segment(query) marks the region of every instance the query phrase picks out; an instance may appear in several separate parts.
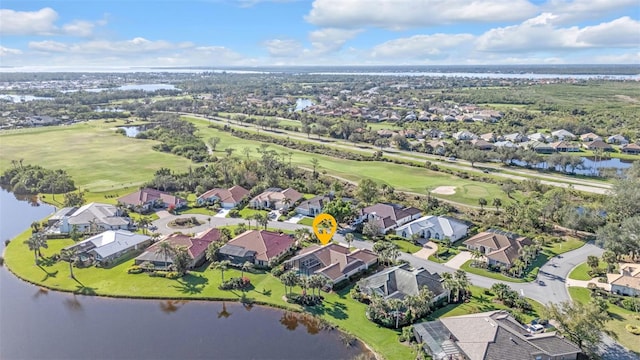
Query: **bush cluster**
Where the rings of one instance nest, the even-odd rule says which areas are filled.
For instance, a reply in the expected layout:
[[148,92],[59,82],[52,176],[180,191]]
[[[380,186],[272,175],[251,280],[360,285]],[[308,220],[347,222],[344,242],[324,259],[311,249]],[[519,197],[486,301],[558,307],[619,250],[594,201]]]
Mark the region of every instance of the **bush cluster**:
[[245,277],[239,278],[241,277],[235,277],[223,282],[219,287],[219,289],[224,290],[242,289],[247,288],[251,284],[249,278]]
[[135,266],[131,266],[127,271],[127,273],[132,274],[138,274],[143,272],[145,270],[140,267],[141,266],[133,265]]

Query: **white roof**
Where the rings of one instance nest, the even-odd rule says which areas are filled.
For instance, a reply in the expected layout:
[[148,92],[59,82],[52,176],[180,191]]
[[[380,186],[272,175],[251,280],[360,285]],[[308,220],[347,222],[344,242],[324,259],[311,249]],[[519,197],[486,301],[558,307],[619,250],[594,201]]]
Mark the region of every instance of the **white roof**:
[[418,233],[422,230],[430,230],[444,235],[445,236],[449,237],[460,232],[467,232],[468,226],[463,222],[450,217],[427,215],[413,221],[397,228],[396,233],[406,231],[407,235],[410,236],[415,233]]
[[118,252],[132,248],[139,244],[151,239],[149,236],[134,233],[124,230],[109,230],[102,233],[98,234],[83,241],[77,244],[79,245],[88,242],[90,242],[96,247],[90,251],[95,251],[100,257],[105,258]]

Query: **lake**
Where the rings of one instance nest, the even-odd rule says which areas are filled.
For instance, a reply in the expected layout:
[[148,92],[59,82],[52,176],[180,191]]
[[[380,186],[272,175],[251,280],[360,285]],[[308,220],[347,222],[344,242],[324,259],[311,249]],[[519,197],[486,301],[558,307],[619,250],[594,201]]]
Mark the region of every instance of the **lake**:
[[[631,167],[633,162],[640,160],[640,156],[637,160],[629,160],[617,158],[601,159],[597,159],[593,157],[581,157],[583,160],[583,164],[582,168],[574,169],[568,166],[569,172],[573,170],[574,174],[590,176],[598,176],[603,169],[615,169],[617,172]],[[547,169],[548,166],[547,162],[542,162],[531,167],[539,169]],[[514,160],[513,164],[521,166],[527,165],[523,161]],[[559,165],[554,169],[559,172],[564,172],[564,169]]]
[[0,100],[4,100],[14,102],[12,103],[28,102],[38,100],[46,100],[50,101],[55,99],[54,98],[46,97],[39,97],[31,95],[22,95],[4,94],[0,94]]
[[[206,358],[223,359],[350,359],[366,351],[360,343],[349,348],[343,344],[338,331],[320,329],[312,317],[259,306],[246,307],[239,303],[194,301],[144,300],[114,299],[75,295],[44,290],[19,280],[5,268],[0,268],[0,359],[202,359]],[[39,220],[53,212],[53,207],[46,205],[36,206],[37,202],[20,200],[5,190],[0,190],[0,235],[2,240],[11,238],[28,228],[32,221]],[[0,247],[4,249],[4,241]]]
[[294,109],[292,110],[296,111],[300,111],[306,108],[314,105],[313,101],[309,100],[311,99],[298,98],[296,101],[296,105]]

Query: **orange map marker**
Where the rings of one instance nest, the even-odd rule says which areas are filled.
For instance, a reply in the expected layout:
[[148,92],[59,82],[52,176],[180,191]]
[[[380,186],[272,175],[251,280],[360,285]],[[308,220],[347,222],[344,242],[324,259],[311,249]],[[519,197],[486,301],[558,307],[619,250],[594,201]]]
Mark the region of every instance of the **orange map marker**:
[[331,240],[337,229],[337,222],[334,217],[325,213],[323,213],[316,216],[313,221],[312,225],[314,232],[322,244],[325,245]]

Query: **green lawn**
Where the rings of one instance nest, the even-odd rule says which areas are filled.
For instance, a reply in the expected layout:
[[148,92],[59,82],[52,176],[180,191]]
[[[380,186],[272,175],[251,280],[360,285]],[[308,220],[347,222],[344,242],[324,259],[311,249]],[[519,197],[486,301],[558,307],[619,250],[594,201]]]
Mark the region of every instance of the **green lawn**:
[[[592,277],[587,273],[589,272],[591,268],[590,268],[585,261],[577,266],[572,270],[568,276],[570,279],[587,281],[592,279]],[[599,268],[606,270],[607,266],[606,263],[600,262],[599,264]]]
[[313,224],[313,222],[314,218],[305,216],[305,217],[301,219],[301,220],[297,223],[301,225],[312,226]]
[[[626,331],[625,326],[628,324],[640,326],[640,313],[635,313],[612,304],[608,303],[608,311],[612,319],[605,324],[605,329],[613,333],[621,344],[640,355],[640,336],[632,334]],[[568,289],[572,299],[579,302],[586,303],[591,300],[590,291],[589,289],[578,287],[569,287]]]
[[412,254],[422,249],[422,247],[414,244],[406,240],[392,240],[392,242],[396,244],[399,248],[400,251]]
[[[77,282],[69,277],[68,263],[64,262],[43,264],[39,266],[34,265],[33,253],[22,242],[31,234],[29,229],[12,241],[6,249],[5,264],[13,272],[25,280],[51,289],[95,295],[134,297],[187,299],[234,300],[245,299],[294,310],[301,310],[299,306],[289,304],[282,300],[284,288],[280,281],[267,273],[247,274],[255,288],[245,293],[219,290],[218,286],[221,282],[221,272],[202,268],[178,280],[150,277],[144,274],[128,275],[126,269],[134,263],[130,258],[109,269],[94,268],[74,269]],[[411,349],[397,341],[398,332],[380,327],[367,320],[365,316],[365,305],[357,302],[348,296],[348,288],[338,293],[325,294],[326,300],[323,306],[307,310],[327,320],[364,341],[386,359],[406,359],[415,357]],[[64,247],[73,243],[71,239],[49,240],[49,248],[42,251],[45,257],[57,253]],[[238,270],[228,270],[225,274],[225,278],[240,275]]]
[[266,210],[260,210],[254,209],[247,207],[246,207],[239,211],[239,213],[241,218],[246,219],[252,219],[252,215],[253,216],[257,214],[267,214],[270,212]]
[[123,189],[131,190],[150,180],[154,172],[161,167],[166,167],[176,171],[185,171],[191,165],[190,161],[172,154],[158,152],[150,149],[157,141],[133,139],[115,133],[115,127],[124,125],[123,121],[109,123],[99,120],[65,126],[35,128],[28,131],[14,130],[3,131],[0,135],[0,173],[8,168],[12,159],[24,159],[24,164],[36,164],[51,169],[65,169],[72,176],[77,186],[91,194],[99,193],[91,199],[105,201],[104,194],[116,192],[120,196],[127,194]]

